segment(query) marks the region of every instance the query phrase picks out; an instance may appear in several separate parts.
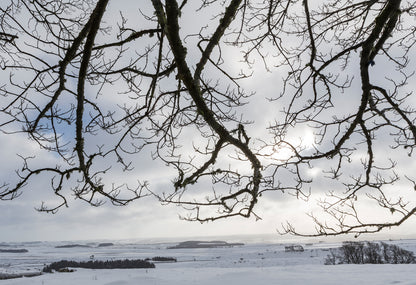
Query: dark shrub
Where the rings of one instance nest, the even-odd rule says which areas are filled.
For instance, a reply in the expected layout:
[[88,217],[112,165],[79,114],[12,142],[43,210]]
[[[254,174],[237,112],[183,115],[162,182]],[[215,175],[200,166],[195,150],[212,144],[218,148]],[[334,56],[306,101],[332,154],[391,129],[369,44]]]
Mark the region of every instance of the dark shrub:
[[364,263],[364,244],[361,242],[344,242],[341,248],[341,255],[343,258],[343,262],[341,263],[354,264],[360,264]]
[[380,264],[383,263],[383,260],[381,252],[381,247],[379,243],[369,242],[368,242],[365,248],[365,253],[364,251],[365,256],[364,263],[376,264]]
[[105,247],[114,246],[114,244],[112,243],[101,243],[97,246],[100,247]]
[[386,263],[397,264],[401,264],[416,263],[416,259],[413,252],[405,250],[401,248],[396,245],[389,245],[385,243],[380,243],[383,247],[382,255]]
[[325,265],[333,265],[337,264],[337,260],[341,259],[336,255],[336,251],[332,249],[330,251],[330,254],[328,254],[324,262]]

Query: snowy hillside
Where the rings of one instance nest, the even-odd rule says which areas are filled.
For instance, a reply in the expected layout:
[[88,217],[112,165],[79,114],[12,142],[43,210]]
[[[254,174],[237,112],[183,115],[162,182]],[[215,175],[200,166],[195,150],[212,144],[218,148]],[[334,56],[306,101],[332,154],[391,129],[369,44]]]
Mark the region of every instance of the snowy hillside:
[[[45,264],[64,259],[77,261],[96,260],[135,259],[144,259],[159,256],[174,257],[178,261],[173,263],[156,262],[156,269],[107,269],[103,270],[77,269],[71,273],[60,273],[44,274],[36,277],[1,280],[0,285],[19,284],[23,285],[36,284],[48,285],[53,284],[65,285],[74,284],[80,285],[89,284],[105,285],[188,284],[211,285],[219,281],[223,284],[255,285],[268,284],[405,284],[416,284],[416,265],[324,265],[325,257],[329,254],[329,249],[339,247],[339,243],[326,243],[300,244],[305,250],[300,252],[286,252],[285,248],[289,244],[267,243],[252,243],[229,247],[207,248],[176,248],[170,249],[175,243],[142,244],[131,242],[116,242],[112,245],[102,246],[98,243],[68,243],[38,242],[36,243],[16,243],[0,244],[0,249],[26,249],[28,252],[0,252],[0,273],[6,274],[41,271]],[[416,251],[416,239],[391,242],[407,250]]]

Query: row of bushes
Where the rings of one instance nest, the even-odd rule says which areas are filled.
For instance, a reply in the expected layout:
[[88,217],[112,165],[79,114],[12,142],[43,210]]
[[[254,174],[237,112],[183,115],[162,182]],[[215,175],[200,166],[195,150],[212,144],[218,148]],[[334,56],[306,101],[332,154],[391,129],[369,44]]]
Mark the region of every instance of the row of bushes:
[[335,250],[331,250],[330,253],[325,260],[325,265],[346,264],[403,264],[416,263],[416,259],[413,252],[403,249],[396,245],[389,244],[382,242],[344,242],[341,248]]
[[157,256],[150,259],[149,258],[145,259],[147,261],[151,260],[157,262],[177,262],[177,259],[172,257],[165,257]]
[[99,269],[113,269],[117,268],[121,269],[142,268],[155,268],[155,265],[149,261],[138,259],[133,260],[125,259],[126,260],[97,261],[99,260],[92,261],[92,260],[85,262],[80,262],[63,260],[56,262],[54,262],[49,265],[44,267],[42,271],[50,273],[54,271],[59,271],[63,268],[67,268],[69,267],[76,268]]

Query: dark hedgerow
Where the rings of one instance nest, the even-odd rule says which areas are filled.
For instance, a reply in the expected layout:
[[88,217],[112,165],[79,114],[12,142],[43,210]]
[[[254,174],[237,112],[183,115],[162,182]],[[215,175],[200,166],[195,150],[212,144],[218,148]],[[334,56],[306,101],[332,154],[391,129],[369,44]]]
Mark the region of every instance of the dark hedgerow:
[[125,260],[98,261],[98,260],[93,261],[91,260],[86,262],[82,262],[62,260],[60,261],[51,263],[49,266],[45,266],[42,271],[50,273],[54,271],[59,271],[60,269],[69,267],[76,268],[99,269],[116,269],[116,268],[120,269],[143,268],[155,268],[155,265],[153,263],[143,260],[138,259],[134,260],[125,259]]
[[177,259],[172,257],[167,257],[155,256],[157,257],[154,257],[150,260],[157,262],[177,262]]
[[325,265],[346,264],[405,264],[416,263],[416,258],[413,252],[403,249],[396,245],[389,244],[382,242],[379,243],[375,242],[344,242],[341,248],[335,250],[331,250],[330,253],[325,260]]

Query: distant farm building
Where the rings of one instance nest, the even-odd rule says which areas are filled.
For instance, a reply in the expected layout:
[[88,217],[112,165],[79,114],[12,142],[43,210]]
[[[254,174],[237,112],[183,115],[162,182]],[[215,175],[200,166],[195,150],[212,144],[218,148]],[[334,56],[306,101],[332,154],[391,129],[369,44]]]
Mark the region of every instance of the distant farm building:
[[303,252],[304,250],[303,246],[299,245],[291,245],[289,246],[285,246],[285,252]]

